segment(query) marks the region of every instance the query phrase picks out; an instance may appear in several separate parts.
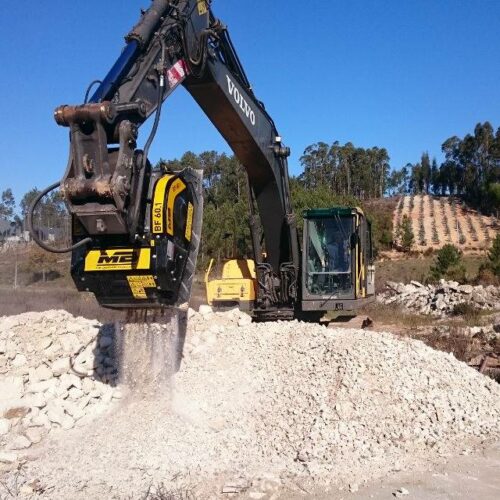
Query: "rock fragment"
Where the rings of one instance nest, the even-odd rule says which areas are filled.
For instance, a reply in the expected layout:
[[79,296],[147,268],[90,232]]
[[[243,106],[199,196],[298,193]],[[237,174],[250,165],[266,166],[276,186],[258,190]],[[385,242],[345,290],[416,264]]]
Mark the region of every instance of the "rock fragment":
[[43,382],[51,379],[53,375],[53,374],[51,370],[47,365],[43,364],[38,367],[30,372],[30,382],[34,383],[39,382]]
[[27,361],[27,359],[25,355],[20,353],[18,353],[15,357],[12,362],[12,366],[15,368],[18,368],[23,366],[26,365]]
[[5,435],[9,432],[10,428],[10,424],[9,420],[4,418],[0,418],[0,436],[4,436]]
[[397,498],[401,498],[410,494],[410,493],[406,488],[402,487],[401,487],[393,493],[393,497],[394,496]]
[[32,444],[30,440],[24,436],[20,435],[16,437],[15,437],[12,442],[8,445],[8,449],[11,450],[17,451],[18,450],[23,450],[29,448]]
[[52,368],[53,375],[56,377],[66,374],[70,371],[70,358],[68,357],[64,357],[58,359],[54,361],[51,368]]
[[213,309],[211,306],[207,305],[200,305],[199,310],[199,314],[201,314],[203,316],[208,316],[212,314],[213,314]]
[[37,444],[41,442],[44,434],[43,429],[42,427],[31,427],[25,430],[25,435],[28,440],[33,444]]
[[8,376],[0,380],[0,393],[2,401],[13,400],[17,400],[21,398],[23,394],[24,385],[22,377]]
[[0,463],[9,464],[15,463],[17,460],[17,454],[13,452],[4,451],[0,451]]

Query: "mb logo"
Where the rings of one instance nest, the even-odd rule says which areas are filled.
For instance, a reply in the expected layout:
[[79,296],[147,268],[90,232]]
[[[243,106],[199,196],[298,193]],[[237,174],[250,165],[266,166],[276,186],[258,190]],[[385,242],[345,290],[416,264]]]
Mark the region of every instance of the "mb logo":
[[120,265],[133,264],[138,261],[139,255],[137,251],[131,250],[121,250],[119,251],[107,251],[99,257],[98,261],[98,265]]
[[85,261],[85,271],[118,271],[141,270],[149,269],[151,264],[151,249],[147,248],[133,249],[123,249],[95,250],[91,250],[87,255]]

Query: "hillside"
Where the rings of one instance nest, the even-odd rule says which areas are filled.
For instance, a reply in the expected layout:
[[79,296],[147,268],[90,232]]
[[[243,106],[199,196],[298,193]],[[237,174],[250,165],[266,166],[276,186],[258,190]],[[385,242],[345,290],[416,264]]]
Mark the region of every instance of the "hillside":
[[462,201],[455,197],[442,197],[426,195],[401,196],[393,215],[394,241],[398,242],[397,233],[398,228],[405,214],[411,220],[415,241],[413,250],[423,252],[429,248],[438,249],[444,245],[450,243],[455,245],[463,251],[469,253],[489,248],[492,240],[498,231],[493,217],[484,216],[466,206]]

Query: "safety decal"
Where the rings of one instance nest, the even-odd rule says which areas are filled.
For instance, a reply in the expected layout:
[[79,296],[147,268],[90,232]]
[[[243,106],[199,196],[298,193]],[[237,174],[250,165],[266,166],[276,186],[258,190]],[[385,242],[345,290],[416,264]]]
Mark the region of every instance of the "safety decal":
[[177,198],[186,188],[186,184],[179,178],[174,181],[169,189],[168,195],[167,210],[167,233],[172,236],[174,235],[174,205]]
[[159,179],[155,187],[153,203],[152,210],[152,230],[153,234],[160,234],[164,233],[165,222],[164,221],[164,205],[167,185],[170,180],[173,176],[171,175],[166,175]]
[[192,230],[194,211],[194,207],[192,203],[188,203],[187,218],[186,226],[185,237],[188,241],[191,241],[192,234]]
[[146,288],[156,288],[156,283],[153,276],[127,276],[128,281],[132,295],[137,299],[147,299]]
[[198,7],[198,11],[200,16],[205,15],[208,11],[206,0],[197,0]]
[[169,69],[168,69],[166,74],[170,89],[174,89],[178,85],[184,80],[188,73],[186,64],[185,64],[184,60],[179,60]]
[[146,270],[150,269],[151,255],[151,248],[143,248],[139,249],[125,249],[103,250],[92,250],[86,255],[84,271],[94,271],[98,272],[111,271],[134,270]]

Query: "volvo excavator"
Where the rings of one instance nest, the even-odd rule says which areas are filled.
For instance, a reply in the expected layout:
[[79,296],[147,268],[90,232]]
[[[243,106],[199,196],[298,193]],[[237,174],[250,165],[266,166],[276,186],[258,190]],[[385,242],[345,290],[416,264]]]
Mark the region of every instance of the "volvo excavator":
[[[257,99],[233,45],[227,27],[214,15],[210,0],[154,0],[126,37],[126,46],[106,77],[90,85],[83,105],[64,105],[55,110],[56,123],[69,129],[71,151],[63,179],[44,190],[34,201],[28,219],[34,240],[49,252],[71,252],[71,274],[78,290],[92,292],[103,307],[147,310],[183,306],[189,301],[201,233],[203,206],[203,185],[202,172],[188,168],[181,171],[168,171],[152,168],[148,155],[160,121],[163,103],[182,84],[227,142],[246,171],[249,185],[249,213],[255,271],[255,290],[251,306],[253,316],[260,320],[290,319],[335,310],[353,310],[374,297],[374,274],[370,225],[362,211],[356,208],[333,208],[307,211],[304,215],[303,246],[299,242],[296,218],[292,211],[287,161],[290,153],[262,102]],[[42,242],[33,226],[33,213],[43,196],[59,187],[72,218],[72,243],[70,248],[55,249]],[[138,149],[139,129],[151,117],[153,124],[143,148]]]

